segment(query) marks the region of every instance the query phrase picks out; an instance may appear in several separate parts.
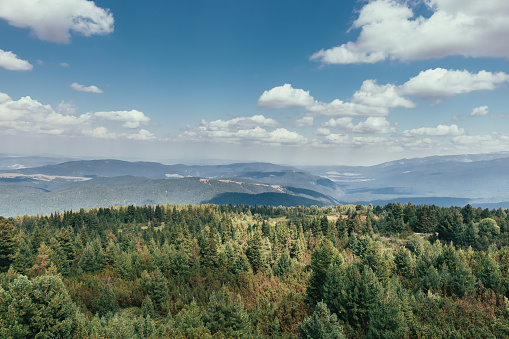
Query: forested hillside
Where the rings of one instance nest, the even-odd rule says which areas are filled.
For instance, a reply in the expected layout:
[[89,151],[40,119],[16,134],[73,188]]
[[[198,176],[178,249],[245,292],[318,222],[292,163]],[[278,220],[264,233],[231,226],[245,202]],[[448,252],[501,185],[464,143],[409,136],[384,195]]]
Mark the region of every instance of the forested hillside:
[[509,335],[509,210],[474,209],[470,206],[445,208],[434,206],[390,203],[384,206],[340,205],[329,207],[278,207],[234,205],[170,205],[113,207],[52,214],[47,216],[24,216],[0,220],[0,337],[13,338],[283,338],[501,338]]

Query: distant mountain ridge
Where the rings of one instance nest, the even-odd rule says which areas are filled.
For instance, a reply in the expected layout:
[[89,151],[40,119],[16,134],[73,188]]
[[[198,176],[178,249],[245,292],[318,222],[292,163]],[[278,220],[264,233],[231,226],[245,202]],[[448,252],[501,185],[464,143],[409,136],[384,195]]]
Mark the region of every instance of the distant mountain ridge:
[[[26,168],[11,168],[0,171],[0,216],[10,216],[21,214],[45,214],[57,211],[104,206],[132,204],[136,205],[173,203],[180,204],[214,203],[219,204],[234,204],[327,206],[339,203],[384,204],[388,202],[406,202],[434,204],[443,206],[471,204],[475,206],[507,206],[509,198],[509,153],[494,153],[490,154],[443,156],[397,160],[372,166],[286,166],[260,162],[252,163],[236,163],[225,165],[167,165],[155,162],[131,162],[113,159],[95,160],[74,160],[55,164],[51,158],[26,160],[47,165]],[[10,163],[3,158],[0,154],[0,163]]]

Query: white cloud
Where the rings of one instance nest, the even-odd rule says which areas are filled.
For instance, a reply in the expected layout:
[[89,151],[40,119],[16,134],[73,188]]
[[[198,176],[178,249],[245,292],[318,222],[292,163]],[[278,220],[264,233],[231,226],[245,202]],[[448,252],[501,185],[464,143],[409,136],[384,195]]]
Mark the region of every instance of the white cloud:
[[289,83],[264,92],[258,101],[258,105],[267,108],[305,107],[308,116],[355,117],[386,116],[389,112],[389,108],[401,107],[408,108],[412,108],[416,106],[412,101],[402,96],[398,87],[392,84],[382,85],[378,85],[375,80],[365,80],[360,89],[354,93],[350,102],[336,99],[329,103],[317,101],[306,91],[302,89],[294,89]]
[[87,86],[81,85],[77,83],[72,83],[70,86],[73,90],[85,92],[96,93],[100,94],[104,92],[96,86],[92,85],[93,86]]
[[352,123],[352,118],[344,117],[345,118],[331,119],[327,122],[323,123],[324,127],[340,128],[340,129],[356,133],[369,134],[375,134],[392,133],[396,132],[396,128],[389,123],[384,117],[368,117],[365,121],[357,123],[356,125]]
[[71,102],[62,101],[55,107],[55,111],[62,114],[67,115],[75,115],[77,112],[78,107]]
[[223,120],[218,120],[210,122],[207,122],[203,119],[199,125],[204,126],[208,129],[216,131],[229,131],[248,130],[258,126],[267,127],[274,127],[279,125],[279,122],[275,120],[270,118],[266,118],[262,115],[257,115],[249,117],[240,117],[225,121]]
[[[509,45],[504,42],[509,32],[509,3],[505,0],[486,0],[481,2],[477,0],[437,0],[415,1],[391,0],[372,0],[360,10],[358,19],[353,23],[352,29],[361,29],[358,39],[327,50],[322,50],[313,54],[311,59],[330,64],[373,63],[388,59],[404,61],[447,57],[445,56],[460,55],[466,57],[509,57]],[[433,13],[430,17],[416,17],[411,6],[423,4]]]
[[87,129],[83,131],[83,134],[89,136],[96,138],[105,139],[113,139],[117,138],[117,134],[115,133],[110,133],[107,128],[103,126],[100,126],[93,129]]
[[0,49],[0,67],[1,67],[8,70],[14,70],[23,71],[32,70],[34,66],[29,63],[29,62],[25,60],[19,59],[17,55],[12,52]]
[[64,62],[60,62],[59,65],[60,66],[65,68],[70,66],[68,63]]
[[[151,140],[156,138],[152,133],[142,128],[136,133],[123,133],[122,128],[135,128],[149,123],[150,119],[142,112],[134,110],[129,111],[93,112],[77,115],[77,108],[74,104],[63,101],[59,103],[55,109],[50,105],[45,105],[27,96],[15,101],[5,93],[0,93],[0,133],[15,134],[23,133],[38,134],[48,134],[72,136],[78,136],[83,135],[98,138],[107,138],[111,139],[120,138],[139,140]],[[107,127],[101,125],[106,121],[115,131],[110,132]]]
[[117,111],[97,112],[93,113],[93,116],[106,120],[124,122],[121,127],[130,128],[137,128],[143,124],[147,124],[150,122],[150,118],[148,117],[142,112],[135,110],[131,110],[129,111]]
[[406,130],[402,133],[404,137],[405,136],[457,136],[464,135],[466,131],[462,128],[460,128],[455,124],[450,125],[439,125],[436,127],[423,127],[415,129]]
[[401,96],[401,92],[397,86],[391,84],[381,85],[376,84],[376,80],[365,80],[359,90],[355,92],[352,98],[353,103],[374,107],[381,107],[394,108],[396,107],[413,108],[417,105],[411,101]]
[[421,72],[401,86],[402,92],[406,94],[429,99],[440,99],[449,98],[459,94],[482,90],[494,90],[499,84],[509,81],[509,75],[502,72],[494,73],[485,71],[481,71],[477,73],[471,73],[466,70],[447,70],[440,67],[435,69],[430,69]]
[[322,126],[327,127],[338,128],[345,129],[349,129],[353,128],[352,118],[346,117],[341,117],[343,118],[332,119],[322,124]]
[[278,108],[301,107],[306,107],[311,105],[315,102],[312,96],[310,96],[309,91],[305,91],[301,89],[295,89],[289,84],[285,84],[282,86],[275,87],[270,90],[265,90],[258,100],[258,105],[265,108]]
[[328,134],[322,142],[324,144],[345,144],[349,142],[350,140],[349,136],[348,135],[334,134],[330,134],[329,136]]
[[259,115],[257,116],[235,118],[227,121],[219,120],[209,122],[202,120],[197,128],[193,128],[189,127],[179,135],[179,139],[194,141],[223,142],[231,143],[244,142],[259,144],[284,145],[298,145],[307,143],[306,138],[295,132],[290,131],[285,128],[277,128],[271,131],[266,129],[280,124],[275,120]]
[[128,139],[135,140],[153,140],[157,139],[154,134],[144,129],[140,129],[138,133],[134,134],[123,134],[124,137]]
[[470,116],[480,116],[487,115],[489,112],[489,108],[487,105],[483,105],[485,106],[482,106],[474,108],[470,114]]
[[315,135],[323,136],[327,136],[331,134],[330,130],[327,128],[318,128],[315,133],[317,134]]
[[329,103],[315,102],[312,106],[306,107],[307,113],[312,116],[318,117],[319,116],[328,116],[332,117],[336,116],[351,117],[376,116],[386,116],[389,112],[388,108],[386,107],[369,106],[350,102],[346,102],[336,99]]
[[114,19],[112,14],[107,8],[106,10],[96,6],[93,1],[79,0],[2,0],[0,3],[0,18],[5,19],[12,26],[23,28],[30,28],[39,39],[49,41],[60,43],[70,43],[70,31],[86,36],[97,34],[104,35],[111,33],[114,29]]
[[371,134],[375,134],[392,133],[396,132],[396,128],[392,126],[385,118],[381,117],[369,117],[363,122],[359,123],[353,127],[352,132],[356,133]]
[[300,119],[296,120],[295,123],[296,126],[301,128],[306,127],[310,127],[314,125],[314,119],[313,117],[305,116]]
[[489,135],[465,135],[454,137],[451,142],[461,151],[467,151],[472,152],[472,151],[484,153],[494,151],[506,151],[509,146],[509,134],[503,134],[493,133]]

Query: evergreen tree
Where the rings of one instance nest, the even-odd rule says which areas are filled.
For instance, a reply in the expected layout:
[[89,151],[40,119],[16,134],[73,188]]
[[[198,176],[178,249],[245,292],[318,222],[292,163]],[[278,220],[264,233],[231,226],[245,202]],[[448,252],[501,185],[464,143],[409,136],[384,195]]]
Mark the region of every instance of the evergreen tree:
[[143,300],[141,307],[142,317],[145,318],[149,315],[152,319],[153,318],[155,314],[154,305],[151,298],[147,294]]
[[404,293],[400,285],[395,281],[391,281],[386,289],[379,290],[379,294],[376,299],[376,306],[370,310],[369,330],[367,334],[367,338],[403,338],[408,337],[409,329],[406,320],[405,314],[402,305],[403,303],[400,297],[400,294]]
[[263,255],[263,248],[262,237],[261,232],[257,230],[253,233],[252,237],[248,242],[248,247],[246,250],[246,255],[248,259],[255,274],[265,265],[265,259]]
[[0,272],[6,272],[9,268],[14,259],[16,252],[18,251],[19,241],[16,230],[10,221],[0,216]]
[[318,302],[312,316],[305,319],[298,327],[299,333],[301,338],[308,339],[322,338],[325,339],[341,339],[346,338],[342,327],[339,323],[336,314],[331,315],[329,310],[324,302]]
[[251,335],[251,330],[249,317],[239,296],[235,296],[224,287],[218,292],[213,292],[208,303],[206,308],[203,313],[203,321],[205,326],[209,329],[211,333],[219,337],[224,336],[230,338],[234,337],[239,338],[245,337]]
[[27,270],[33,266],[34,260],[34,255],[30,246],[30,244],[26,237],[21,237],[18,250],[14,257],[14,259],[11,267],[17,272],[21,274],[27,274]]
[[274,268],[274,274],[280,276],[282,276],[293,271],[293,262],[285,250],[282,255],[278,259]]
[[330,308],[332,312],[337,314],[338,318],[356,329],[366,328],[369,321],[369,315],[371,311],[376,305],[376,301],[382,287],[376,276],[370,267],[357,264],[348,265],[344,270],[339,264],[332,264],[327,272],[326,280],[323,289],[323,300]]
[[0,329],[6,338],[72,338],[77,326],[77,317],[78,313],[75,305],[68,294],[60,276],[49,276],[43,275],[31,280],[24,276],[19,275],[4,289],[0,287]]
[[329,240],[325,240],[320,243],[320,245],[312,252],[311,265],[312,272],[308,283],[306,299],[309,304],[314,305],[323,299],[323,286],[325,281],[328,268],[333,259],[334,253],[334,249],[332,244]]
[[142,276],[143,282],[145,286],[149,292],[156,306],[160,308],[164,305],[168,296],[169,291],[168,286],[168,282],[167,280],[158,268],[149,275],[143,274]]
[[104,316],[110,313],[114,314],[118,308],[118,304],[115,293],[109,284],[106,284],[102,289],[99,297],[96,302],[95,306],[96,310],[100,316]]
[[50,266],[52,262],[51,263],[50,257],[52,256],[51,249],[45,245],[44,241],[43,243],[41,243],[37,253],[37,255],[34,261],[34,265],[31,267],[30,271],[30,275],[33,276],[37,276],[45,273],[46,271]]
[[438,234],[438,237],[448,242],[451,241],[457,244],[460,242],[460,239],[464,231],[463,218],[461,214],[457,211],[452,212],[448,212],[444,214],[435,228],[435,230]]
[[94,272],[97,266],[96,261],[95,253],[94,249],[90,243],[87,243],[79,262],[79,266],[85,273],[90,272]]
[[498,290],[501,284],[501,279],[502,279],[499,265],[494,257],[492,253],[488,253],[483,257],[481,264],[481,270],[479,274],[479,278],[486,288],[490,288],[496,291]]

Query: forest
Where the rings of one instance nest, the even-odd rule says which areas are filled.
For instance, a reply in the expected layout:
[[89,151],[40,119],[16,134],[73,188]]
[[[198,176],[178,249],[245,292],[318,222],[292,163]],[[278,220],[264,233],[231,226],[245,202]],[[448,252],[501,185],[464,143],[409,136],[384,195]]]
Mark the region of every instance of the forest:
[[166,205],[99,208],[37,216],[0,217],[0,338],[370,338],[503,338],[509,336],[509,210],[454,207],[390,203],[384,206],[342,205],[327,207],[282,207],[235,205]]

